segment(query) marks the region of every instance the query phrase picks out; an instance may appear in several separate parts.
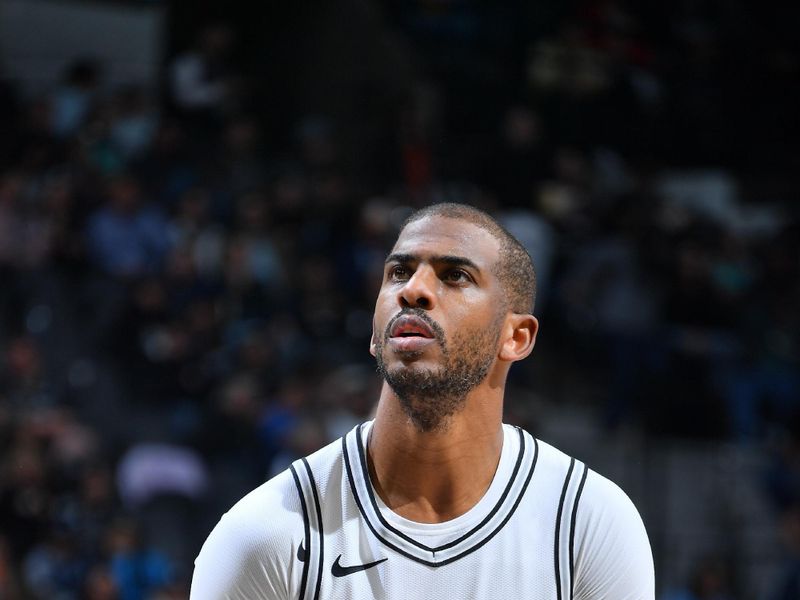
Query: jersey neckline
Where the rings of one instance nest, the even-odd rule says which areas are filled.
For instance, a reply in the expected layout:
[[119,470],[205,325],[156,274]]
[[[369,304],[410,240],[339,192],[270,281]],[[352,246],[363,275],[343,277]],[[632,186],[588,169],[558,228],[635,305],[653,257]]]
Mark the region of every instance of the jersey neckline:
[[[504,425],[504,442],[500,463],[491,484],[481,500],[465,514],[443,523],[435,524],[416,523],[390,512],[377,496],[370,480],[365,449],[365,437],[373,422],[369,422],[357,426],[342,438],[342,452],[352,495],[370,530],[386,546],[409,558],[430,566],[440,566],[454,561],[475,551],[497,534],[513,515],[531,479],[538,457],[538,442],[520,428]],[[430,545],[431,534],[435,535],[436,545]]]
[[[446,538],[455,532],[469,531],[496,505],[502,494],[507,482],[510,478],[519,452],[520,440],[513,427],[503,425],[503,441],[500,458],[491,482],[479,501],[462,515],[441,523],[423,523],[414,521],[401,516],[388,507],[377,493],[369,478],[372,494],[383,517],[393,526],[404,533],[420,539],[428,539],[427,546],[440,545],[432,541]],[[365,449],[372,425],[371,421],[364,424],[361,431],[362,439]]]

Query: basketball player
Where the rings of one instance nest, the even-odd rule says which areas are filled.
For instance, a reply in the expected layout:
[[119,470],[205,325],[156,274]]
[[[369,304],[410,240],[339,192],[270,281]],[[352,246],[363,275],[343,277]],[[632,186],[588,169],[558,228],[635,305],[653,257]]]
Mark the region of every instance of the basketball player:
[[387,260],[376,305],[370,349],[385,380],[374,420],[358,426],[341,439],[303,459],[241,499],[217,524],[196,559],[191,600],[324,599],[409,599],[650,600],[654,598],[653,562],[647,535],[634,505],[615,484],[523,430],[502,423],[504,387],[511,364],[531,354],[539,324],[533,315],[534,271],[525,249],[486,213],[465,205],[441,204],[422,209],[409,218]]

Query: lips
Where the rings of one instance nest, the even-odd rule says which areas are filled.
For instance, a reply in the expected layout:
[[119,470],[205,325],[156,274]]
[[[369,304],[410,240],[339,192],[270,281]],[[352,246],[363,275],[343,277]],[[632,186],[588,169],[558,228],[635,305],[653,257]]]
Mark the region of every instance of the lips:
[[400,317],[395,321],[390,330],[390,337],[396,338],[419,337],[429,339],[435,338],[433,331],[429,325],[419,317],[411,315],[406,315]]
[[427,347],[437,343],[438,338],[435,327],[429,324],[421,317],[411,314],[405,314],[396,318],[390,325],[388,329],[388,346],[395,352],[404,357],[414,359],[420,356]]

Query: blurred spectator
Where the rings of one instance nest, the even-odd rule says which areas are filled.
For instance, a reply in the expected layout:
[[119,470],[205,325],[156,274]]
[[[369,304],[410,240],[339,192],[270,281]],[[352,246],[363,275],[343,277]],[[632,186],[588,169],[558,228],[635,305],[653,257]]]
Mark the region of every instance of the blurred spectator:
[[32,411],[43,408],[54,406],[57,401],[57,391],[48,379],[40,347],[34,338],[28,334],[13,338],[9,341],[3,357],[3,362],[0,366],[0,380],[6,401],[17,410]]
[[93,109],[98,98],[100,79],[100,65],[92,58],[83,58],[75,61],[69,65],[62,82],[52,94],[51,103],[51,125],[52,131],[56,136],[63,138],[76,134],[85,123]]
[[108,528],[106,538],[106,547],[109,569],[119,594],[119,600],[146,600],[152,595],[171,584],[173,579],[172,567],[164,556],[150,547],[140,536],[139,526],[129,519],[122,518],[113,522]]
[[64,531],[53,531],[47,539],[32,550],[26,557],[24,566],[25,578],[28,589],[36,599],[64,598],[78,598],[89,569],[91,556],[82,553],[77,537],[77,533],[68,533]]
[[138,179],[146,196],[165,208],[171,208],[177,205],[182,195],[190,189],[200,185],[200,172],[202,164],[200,158],[206,151],[195,146],[193,138],[181,124],[173,120],[162,120],[154,135],[150,149],[132,163],[130,170]]
[[226,302],[230,305],[232,312],[240,318],[261,318],[277,305],[283,297],[285,279],[283,257],[279,253],[274,240],[269,203],[262,193],[254,192],[238,197],[236,204],[235,224],[231,231],[226,251],[224,274],[227,291]]
[[[272,224],[269,203],[265,196],[255,191],[239,197],[236,202],[235,228],[231,246],[231,260],[237,260],[233,257],[240,255],[245,270],[240,275],[258,285],[268,292],[276,292],[283,280],[282,261],[272,240]],[[235,266],[230,262],[229,267]]]
[[168,444],[148,443],[140,443],[129,449],[123,456],[118,464],[117,481],[122,501],[130,510],[139,507],[159,495],[180,495],[196,499],[204,493],[208,484],[205,468],[198,456],[190,449]]
[[159,123],[158,115],[151,101],[143,89],[135,87],[125,87],[117,92],[112,101],[109,132],[112,145],[121,155],[126,163],[141,156],[148,150],[154,139]]
[[202,28],[197,34],[193,46],[172,59],[169,68],[169,96],[182,119],[195,130],[195,135],[207,144],[217,132],[225,116],[236,106],[238,94],[239,81],[237,72],[232,68],[231,55],[236,38],[236,31],[223,22],[212,22]]
[[88,252],[93,263],[103,272],[118,278],[128,278],[154,272],[161,268],[169,243],[167,223],[162,213],[155,207],[146,203],[141,194],[141,187],[136,179],[127,175],[120,175],[111,180],[107,188],[107,202],[90,216],[87,231]]
[[211,210],[211,194],[207,188],[196,186],[189,189],[180,196],[175,215],[171,221],[171,244],[174,248],[185,250],[193,263],[192,269],[200,280],[213,281],[222,279],[224,258],[227,240],[227,231],[218,220],[213,218]]
[[153,550],[160,552],[169,561],[174,576],[188,577],[188,573],[179,572],[194,559],[193,552],[200,540],[193,530],[198,515],[195,508],[201,504],[209,484],[208,470],[199,455],[190,448],[167,443],[141,442],[128,449],[120,460],[117,472],[117,483],[123,504],[136,519],[141,532]]
[[[741,443],[751,444],[790,423],[800,407],[800,320],[795,307],[799,298],[796,273],[800,272],[800,261],[795,250],[797,242],[769,243],[768,258],[757,263],[754,259],[761,254],[753,248],[734,246],[728,253],[737,252],[732,258],[721,257],[713,277],[723,288],[727,297],[737,303],[742,317],[738,332],[742,345],[742,352],[719,372],[719,384],[731,416],[731,435]],[[793,229],[788,226],[776,240],[784,238]],[[771,272],[777,267],[782,273]]]
[[94,559],[102,545],[106,527],[113,519],[119,509],[119,499],[115,492],[109,466],[91,460],[83,460],[80,465],[70,470],[70,487],[62,491],[52,507],[53,519],[59,530],[75,538],[80,555]]
[[[253,116],[240,115],[227,120],[224,125],[221,143],[218,148],[218,156],[215,167],[218,172],[214,184],[218,194],[223,194],[229,198],[261,190],[265,183],[265,167],[263,155],[263,141],[259,124]],[[218,216],[226,219],[232,216],[224,211],[225,209],[230,210],[230,206],[215,206],[215,212]]]
[[59,198],[54,196],[55,181],[41,194],[37,192],[35,184],[21,172],[12,171],[0,175],[0,259],[0,265],[12,265],[17,268],[28,270],[42,269],[54,251],[63,227],[64,207],[58,205]]
[[638,399],[647,395],[644,391],[661,369],[660,347],[657,341],[661,303],[659,285],[647,272],[640,255],[636,237],[638,224],[620,208],[621,215],[612,214],[603,232],[575,248],[568,260],[562,280],[561,300],[570,326],[576,329],[589,344],[590,362],[603,371],[607,386],[606,406],[602,420],[607,427],[614,428],[636,414],[640,417],[647,413],[648,406],[636,406]]
[[[665,302],[665,317],[668,327],[670,381],[674,382],[670,387],[670,395],[681,399],[682,406],[694,415],[691,423],[676,420],[668,425],[674,432],[683,435],[721,436],[727,434],[729,424],[719,419],[720,412],[725,412],[713,380],[714,369],[724,361],[730,360],[739,350],[735,334],[738,309],[733,298],[724,295],[711,276],[720,231],[718,227],[706,223],[698,224],[696,232],[687,232],[677,243],[674,262],[669,267],[670,271]],[[684,373],[681,382],[674,376],[678,373]]]

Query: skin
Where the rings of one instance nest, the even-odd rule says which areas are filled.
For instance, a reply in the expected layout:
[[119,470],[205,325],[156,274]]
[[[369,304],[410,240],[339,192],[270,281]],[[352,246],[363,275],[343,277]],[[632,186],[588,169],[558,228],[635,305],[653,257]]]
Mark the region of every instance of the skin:
[[[385,340],[387,327],[402,309],[419,308],[441,328],[449,351],[468,353],[470,336],[494,327],[496,343],[487,349],[491,362],[486,375],[464,398],[463,404],[438,427],[425,432],[409,417],[397,395],[388,384],[384,383],[367,449],[373,485],[387,506],[402,517],[421,523],[439,523],[458,517],[475,505],[488,489],[498,465],[503,443],[502,411],[506,380],[511,364],[528,356],[533,349],[538,329],[538,320],[530,314],[516,314],[508,309],[501,283],[494,274],[499,254],[499,243],[490,233],[466,221],[433,215],[410,223],[401,233],[387,261],[382,285],[376,303],[370,352],[375,356],[379,351],[386,370],[397,372],[405,370],[412,373],[439,372],[446,358],[439,340],[418,343],[411,352],[396,340]],[[443,257],[465,258],[458,262]]]

